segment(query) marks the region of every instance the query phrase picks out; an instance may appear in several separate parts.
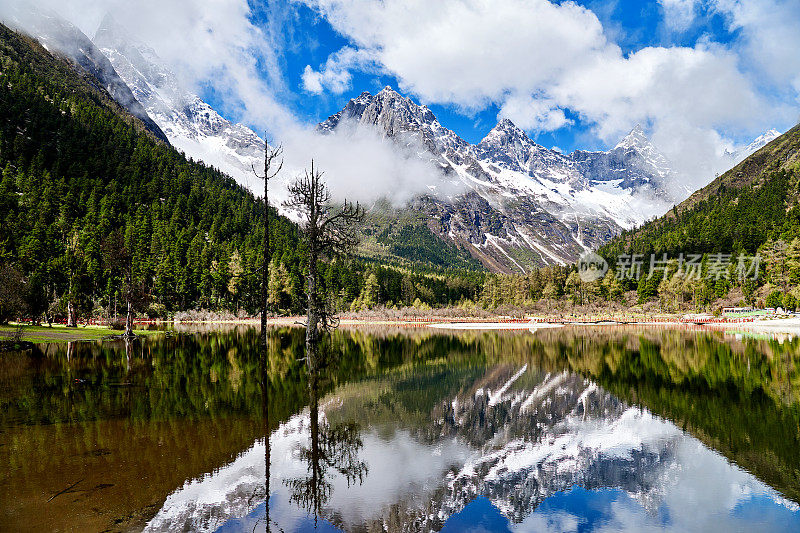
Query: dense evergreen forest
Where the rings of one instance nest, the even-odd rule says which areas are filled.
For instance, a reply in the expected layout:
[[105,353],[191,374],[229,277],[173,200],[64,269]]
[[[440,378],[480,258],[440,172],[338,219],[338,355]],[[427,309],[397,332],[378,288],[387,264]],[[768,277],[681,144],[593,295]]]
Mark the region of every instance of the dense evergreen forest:
[[[582,280],[576,268],[547,268],[522,276],[492,276],[487,280],[480,302],[485,306],[507,305],[525,308],[533,306],[541,299],[558,302],[567,310],[575,306],[594,305],[598,311],[613,303],[650,305],[651,309],[665,311],[695,310],[716,311],[723,305],[752,305],[797,309],[800,305],[800,129],[799,125],[721,176],[660,218],[622,234],[598,250],[610,268],[602,278],[589,282]],[[690,255],[695,255],[696,271],[691,277],[685,265]],[[638,275],[630,275],[634,253],[639,258]]]
[[[263,203],[226,175],[192,160],[154,138],[89,78],[85,72],[41,48],[37,43],[2,27],[0,31],[0,248],[0,320],[21,316],[37,319],[64,318],[70,310],[80,317],[102,317],[120,313],[129,297],[140,312],[164,317],[174,311],[201,308],[244,314],[256,314],[262,258],[260,244],[264,230]],[[338,260],[323,269],[326,293],[333,294],[339,309],[370,307],[379,303],[442,305],[474,296],[482,281],[482,272],[449,273],[433,267],[420,272],[371,263]],[[303,251],[296,225],[271,210],[271,241],[270,304],[276,312],[297,312],[303,305]]]

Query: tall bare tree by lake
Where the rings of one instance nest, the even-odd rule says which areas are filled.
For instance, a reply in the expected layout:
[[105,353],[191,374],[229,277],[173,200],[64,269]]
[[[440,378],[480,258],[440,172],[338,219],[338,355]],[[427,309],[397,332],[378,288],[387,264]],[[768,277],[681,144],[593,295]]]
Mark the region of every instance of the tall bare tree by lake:
[[264,428],[265,450],[265,491],[266,495],[265,516],[265,532],[270,530],[269,506],[270,484],[270,452],[268,410],[267,337],[268,292],[270,253],[269,222],[269,197],[268,193],[269,181],[274,178],[281,172],[283,165],[283,150],[280,145],[271,147],[265,134],[264,168],[263,175],[259,175],[253,166],[253,171],[256,176],[264,181],[264,196],[263,200],[265,224],[262,246],[263,258],[261,284],[261,305],[260,364],[260,383],[262,395],[262,413]]
[[267,350],[267,338],[266,334],[267,318],[269,270],[270,254],[269,229],[269,206],[268,193],[269,181],[277,176],[283,168],[283,151],[282,146],[270,146],[269,141],[265,139],[264,164],[263,176],[259,174],[253,166],[253,171],[256,176],[264,181],[264,196],[263,200],[265,223],[264,234],[262,244],[263,260],[261,286],[261,356],[265,361]]
[[327,297],[320,294],[319,271],[319,262],[324,258],[351,254],[358,242],[358,227],[364,219],[364,211],[358,203],[353,204],[346,200],[338,206],[332,205],[331,193],[323,180],[323,174],[312,162],[310,170],[306,170],[289,188],[289,199],[284,203],[285,207],[299,213],[302,218],[300,226],[302,237],[306,244],[307,259],[306,288],[307,295],[306,350],[307,363],[312,370],[318,369],[320,364],[319,353],[320,333],[331,329],[336,326],[337,320]]

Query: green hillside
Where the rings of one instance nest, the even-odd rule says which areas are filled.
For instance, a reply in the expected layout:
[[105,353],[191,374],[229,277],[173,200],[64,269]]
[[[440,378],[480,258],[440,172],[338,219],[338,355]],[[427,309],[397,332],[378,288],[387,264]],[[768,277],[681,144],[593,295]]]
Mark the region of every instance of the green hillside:
[[359,252],[366,258],[403,267],[413,267],[431,270],[454,269],[479,271],[485,268],[466,251],[439,237],[428,227],[429,219],[427,215],[410,207],[397,208],[384,201],[375,203],[367,213],[362,233],[362,241]]
[[[262,266],[263,207],[254,195],[220,172],[193,161],[156,138],[122,108],[84,70],[51,53],[32,40],[0,25],[0,290],[0,322],[17,316],[63,319],[70,304],[81,317],[101,317],[124,309],[125,294],[131,286],[140,311],[156,316],[197,308],[253,314],[259,309],[260,276],[254,275]],[[449,250],[438,254],[430,250],[424,253],[408,252],[408,262],[394,267],[361,261],[335,261],[323,269],[324,284],[340,308],[360,308],[389,303],[408,306],[418,299],[430,305],[443,305],[467,297],[474,298],[482,279],[481,273],[444,273],[446,267],[470,266],[468,261],[454,262]],[[270,305],[278,312],[300,312],[304,305],[303,248],[296,225],[274,212],[270,227],[273,262],[270,283]],[[431,244],[421,235],[423,245]]]
[[611,257],[623,253],[637,253],[666,252],[672,254],[682,251],[695,253],[740,252],[754,253],[769,239],[794,239],[800,226],[800,210],[797,205],[800,194],[800,124],[773,141],[695,193],[664,216],[641,227],[624,233],[601,249],[601,254]]

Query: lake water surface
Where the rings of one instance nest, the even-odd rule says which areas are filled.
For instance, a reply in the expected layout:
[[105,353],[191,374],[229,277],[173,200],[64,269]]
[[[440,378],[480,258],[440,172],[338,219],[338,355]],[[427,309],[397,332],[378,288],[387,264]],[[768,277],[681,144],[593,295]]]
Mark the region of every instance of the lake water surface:
[[800,339],[681,329],[617,327],[576,327],[527,332],[449,332],[426,329],[341,329],[325,347],[327,365],[313,374],[304,360],[304,330],[271,328],[266,366],[260,364],[257,330],[248,328],[173,333],[134,341],[43,345],[28,353],[0,353],[0,531],[266,531],[440,531],[800,531]]

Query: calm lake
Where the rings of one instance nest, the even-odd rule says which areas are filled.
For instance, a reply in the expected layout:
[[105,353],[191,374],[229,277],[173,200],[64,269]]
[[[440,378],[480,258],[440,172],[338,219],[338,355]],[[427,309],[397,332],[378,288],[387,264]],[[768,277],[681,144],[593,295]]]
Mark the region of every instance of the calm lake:
[[0,531],[266,531],[440,531],[800,531],[800,338],[700,330],[620,327],[578,327],[516,332],[451,332],[426,329],[340,329],[325,347],[328,364],[312,375],[303,359],[304,329],[270,329],[267,367],[260,366],[257,329],[242,327],[152,336],[132,342],[49,344],[25,353],[0,353]]

